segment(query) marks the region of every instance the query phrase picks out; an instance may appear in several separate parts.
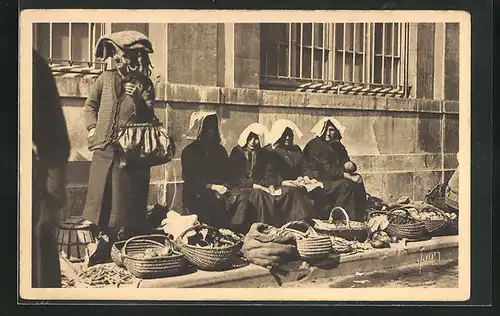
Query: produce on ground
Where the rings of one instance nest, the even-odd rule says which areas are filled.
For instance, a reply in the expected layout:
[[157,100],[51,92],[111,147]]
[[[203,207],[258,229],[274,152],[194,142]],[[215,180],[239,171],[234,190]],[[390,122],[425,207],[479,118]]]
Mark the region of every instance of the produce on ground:
[[79,281],[93,287],[117,286],[121,284],[127,284],[132,283],[134,278],[127,270],[120,268],[113,264],[111,265],[106,265],[95,265],[90,268],[79,273],[78,276]]
[[330,237],[334,251],[338,253],[351,253],[366,250],[372,249],[371,245],[370,244],[365,242],[353,241],[347,240],[343,238],[334,236]]
[[183,241],[190,245],[194,245],[198,247],[226,247],[231,246],[241,241],[241,238],[236,234],[230,230],[226,229],[221,229],[209,228],[205,227],[198,230],[194,236],[190,237],[185,237]]
[[168,245],[164,246],[166,247],[160,248],[149,248],[142,252],[130,255],[132,257],[140,259],[149,259],[165,257],[172,256],[170,255],[174,254],[173,249]]

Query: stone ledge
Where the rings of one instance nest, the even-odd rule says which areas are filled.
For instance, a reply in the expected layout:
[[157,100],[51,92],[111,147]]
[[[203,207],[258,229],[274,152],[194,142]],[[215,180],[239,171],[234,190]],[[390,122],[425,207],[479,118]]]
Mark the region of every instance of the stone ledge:
[[[328,94],[255,89],[251,88],[234,88],[166,83],[162,82],[155,82],[155,90],[158,101],[194,103],[228,104],[233,105],[265,106],[276,107],[313,108],[334,108],[354,110],[402,112],[435,113],[454,113],[458,114],[459,102],[455,101],[445,101],[418,99],[405,99],[365,96]],[[94,78],[78,76],[57,76],[55,78],[61,97],[86,98],[91,84],[94,82]]]
[[[436,237],[428,241],[409,243],[405,249],[396,248],[384,249],[378,249],[351,255],[333,255],[326,259],[309,266],[301,261],[293,262],[282,267],[289,272],[288,276],[280,277],[284,285],[299,281],[308,282],[315,280],[353,275],[357,272],[363,273],[379,269],[400,267],[417,263],[423,265],[441,263],[447,263],[458,258],[458,236]],[[139,284],[134,286],[145,288],[174,288],[213,287],[234,288],[243,287],[247,288],[270,287],[278,287],[276,281],[265,268],[251,264],[245,267],[233,270],[217,272],[199,271],[186,275],[160,279],[142,280]]]

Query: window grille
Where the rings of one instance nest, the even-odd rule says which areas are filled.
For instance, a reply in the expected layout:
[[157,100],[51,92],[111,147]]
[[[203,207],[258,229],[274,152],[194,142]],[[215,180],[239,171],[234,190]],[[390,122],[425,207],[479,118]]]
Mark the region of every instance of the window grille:
[[408,23],[274,23],[262,25],[262,80],[264,87],[282,89],[290,88],[299,91],[313,91],[327,93],[376,95],[406,97],[409,93],[407,70],[408,42]]
[[106,63],[102,61],[96,61],[94,52],[98,40],[105,32],[105,23],[35,23],[33,31],[33,43],[38,52],[48,60],[49,64],[54,72],[99,73],[105,69]]

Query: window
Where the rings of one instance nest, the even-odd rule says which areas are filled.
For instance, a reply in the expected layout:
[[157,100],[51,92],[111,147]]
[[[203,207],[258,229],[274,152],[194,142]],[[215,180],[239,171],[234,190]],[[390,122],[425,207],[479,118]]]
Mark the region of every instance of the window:
[[269,88],[276,88],[315,89],[324,92],[347,94],[385,95],[403,97],[408,95],[407,71],[406,70],[408,25],[403,23],[283,23],[277,24],[262,24],[262,64],[263,84]]
[[34,23],[33,38],[34,45],[41,55],[46,58],[54,71],[79,72],[87,70],[89,72],[99,72],[103,70],[105,66],[105,62],[96,61],[94,53],[97,41],[104,33],[104,23]]
[[39,52],[43,56],[49,61],[53,71],[70,72],[82,72],[99,73],[106,67],[106,63],[96,59],[94,54],[96,45],[99,38],[110,30],[114,32],[126,30],[136,30],[148,35],[148,27],[146,23],[115,23],[111,24],[99,23],[35,23],[33,30],[33,42],[35,47]]

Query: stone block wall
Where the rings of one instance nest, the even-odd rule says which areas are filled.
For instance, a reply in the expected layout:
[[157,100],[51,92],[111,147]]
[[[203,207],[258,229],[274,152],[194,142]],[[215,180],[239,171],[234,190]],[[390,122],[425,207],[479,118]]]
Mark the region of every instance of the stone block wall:
[[[386,200],[393,200],[405,195],[415,199],[423,199],[426,193],[436,185],[448,179],[457,165],[456,154],[458,147],[458,112],[446,110],[445,103],[431,100],[390,100],[381,98],[331,95],[321,101],[322,96],[312,93],[277,92],[253,89],[223,88],[176,85],[164,85],[169,101],[158,101],[156,114],[164,123],[177,145],[176,158],[167,165],[151,168],[150,203],[172,204],[174,209],[181,208],[182,184],[180,154],[189,143],[185,138],[191,113],[200,110],[212,110],[217,112],[221,119],[223,144],[229,152],[236,144],[239,135],[245,127],[254,122],[259,122],[270,128],[277,118],[286,118],[294,121],[304,133],[304,137],[296,142],[302,147],[313,137],[310,130],[322,116],[334,116],[346,127],[343,142],[364,177],[368,193]],[[70,194],[75,214],[81,212],[85,195],[91,156],[86,147],[85,138],[86,133],[82,119],[84,98],[64,98],[65,105],[64,109],[73,148],[68,170]],[[305,93],[308,100],[302,99]]]
[[[236,143],[241,131],[252,122],[259,122],[270,128],[276,118],[292,119],[302,130],[305,136],[297,142],[302,148],[312,137],[310,130],[321,116],[335,116],[347,128],[343,140],[346,147],[364,177],[368,193],[390,201],[404,195],[420,200],[437,184],[447,181],[457,166],[456,153],[458,149],[458,31],[457,24],[413,24],[410,38],[409,75],[413,95],[407,99],[270,90],[260,86],[260,24],[171,24],[153,23],[148,26],[149,35],[155,46],[153,78],[156,86],[156,114],[164,123],[177,145],[176,159],[166,165],[151,169],[150,203],[172,204],[174,209],[182,208],[182,189],[180,153],[188,143],[184,138],[191,113],[202,109],[217,111],[222,121],[223,143],[229,152]],[[68,186],[73,214],[80,214],[83,208],[92,153],[86,147],[86,133],[83,117],[83,103],[95,76],[64,75],[55,77],[62,97],[72,149],[68,171]],[[446,40],[442,44],[438,39],[439,35]]]

